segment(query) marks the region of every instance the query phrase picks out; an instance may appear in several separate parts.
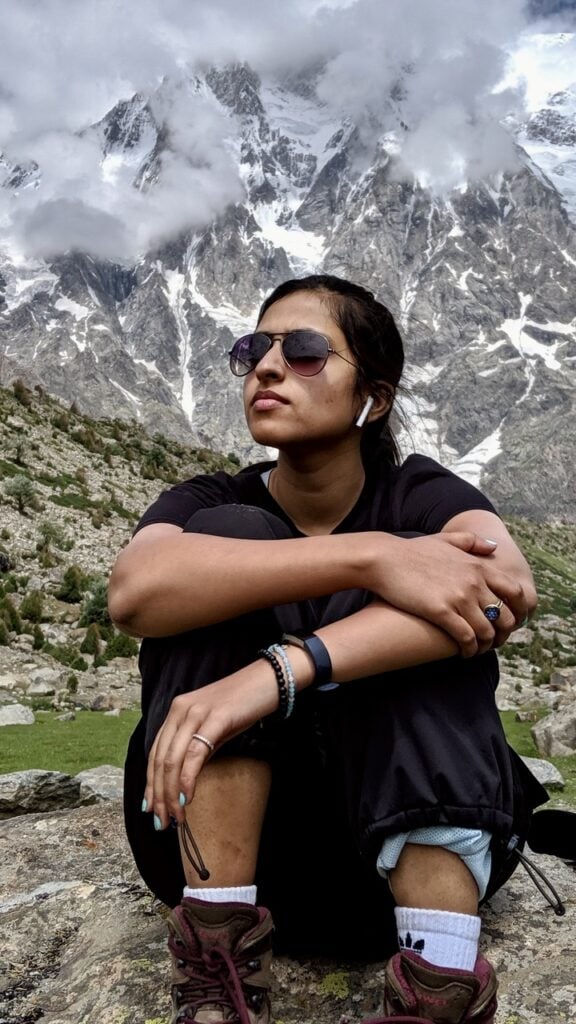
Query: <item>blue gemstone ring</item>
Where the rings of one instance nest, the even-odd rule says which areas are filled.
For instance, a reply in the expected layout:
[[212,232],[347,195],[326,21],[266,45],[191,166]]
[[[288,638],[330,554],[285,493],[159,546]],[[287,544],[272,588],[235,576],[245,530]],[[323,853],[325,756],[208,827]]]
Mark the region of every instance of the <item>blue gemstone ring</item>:
[[495,604],[491,604],[485,607],[483,612],[486,618],[491,622],[496,622],[500,616],[500,610],[502,607],[504,601],[500,600]]

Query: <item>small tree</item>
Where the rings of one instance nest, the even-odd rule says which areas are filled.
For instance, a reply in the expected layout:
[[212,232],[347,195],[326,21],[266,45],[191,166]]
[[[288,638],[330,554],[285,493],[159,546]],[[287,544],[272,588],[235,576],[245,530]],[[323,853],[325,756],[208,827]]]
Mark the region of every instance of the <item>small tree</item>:
[[69,603],[79,603],[88,585],[88,580],[78,565],[75,564],[68,567],[65,571],[61,585],[55,596],[60,600]]
[[106,660],[108,661],[116,657],[132,657],[138,655],[139,645],[135,639],[125,634],[115,633],[107,643],[105,655]]
[[22,625],[20,616],[11,598],[7,595],[0,600],[0,615],[9,630],[20,634],[22,630]]
[[44,647],[45,641],[45,637],[40,626],[36,624],[33,629],[33,650],[40,650]]
[[100,631],[97,622],[92,622],[88,627],[80,647],[80,652],[90,654],[97,658],[101,652],[101,642]]
[[[108,610],[107,593],[107,582],[103,579],[99,579],[92,587],[90,593],[85,597],[79,622],[80,626],[88,626],[93,623],[110,630],[111,625],[111,621]],[[101,636],[103,631],[100,629]]]
[[32,623],[38,623],[42,621],[43,607],[43,596],[39,590],[32,590],[23,600],[19,609],[21,617]]
[[27,408],[32,404],[32,398],[30,390],[25,385],[21,379],[16,379],[13,384],[13,392],[16,399],[22,405]]
[[38,504],[36,492],[33,483],[28,477],[23,474],[18,474],[5,483],[5,493],[14,499],[18,512],[22,515],[26,514],[26,508],[37,508]]
[[9,634],[7,625],[3,618],[2,618],[0,614],[0,646],[9,646]]

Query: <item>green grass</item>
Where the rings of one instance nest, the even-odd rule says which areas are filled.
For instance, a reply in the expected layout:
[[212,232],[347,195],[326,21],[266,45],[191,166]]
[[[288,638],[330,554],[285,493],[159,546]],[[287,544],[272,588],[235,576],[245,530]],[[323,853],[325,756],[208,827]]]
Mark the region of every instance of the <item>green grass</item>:
[[[508,741],[518,754],[528,757],[540,758],[543,756],[538,753],[531,735],[531,723],[520,723],[515,720],[515,711],[503,711],[501,717]],[[554,764],[562,775],[566,784],[564,791],[551,793],[550,806],[569,806],[576,807],[576,755],[569,757],[549,757],[543,758]]]
[[[2,743],[0,747],[0,774],[33,768],[63,771],[72,775],[87,768],[102,764],[123,765],[129,738],[140,716],[139,711],[123,711],[118,718],[105,716],[98,712],[80,711],[73,722],[57,722],[55,712],[37,711],[35,726],[6,726],[2,728]],[[513,711],[500,713],[508,740],[520,756],[539,757],[531,736],[531,723],[516,723]],[[548,758],[560,771],[567,783],[564,791],[552,794],[551,805],[576,807],[576,755],[564,758]]]
[[2,743],[0,749],[0,774],[29,769],[44,769],[60,771],[73,775],[87,768],[103,764],[122,766],[129,738],[140,716],[139,711],[124,711],[117,717],[106,717],[100,712],[81,711],[76,713],[76,720],[67,722],[57,721],[54,712],[36,712],[36,724],[6,726],[2,727]]

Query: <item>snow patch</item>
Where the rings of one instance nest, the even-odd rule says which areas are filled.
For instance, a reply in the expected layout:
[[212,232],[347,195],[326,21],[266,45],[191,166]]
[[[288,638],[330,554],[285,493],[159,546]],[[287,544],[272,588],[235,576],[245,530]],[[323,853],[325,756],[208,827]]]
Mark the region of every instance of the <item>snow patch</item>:
[[487,464],[501,452],[501,434],[502,424],[500,424],[493,433],[489,435],[473,448],[450,465],[451,470],[475,486],[479,486],[483,470]]
[[70,313],[76,321],[82,320],[91,315],[91,311],[85,306],[73,300],[66,296],[60,296],[54,304],[55,308],[61,311]]

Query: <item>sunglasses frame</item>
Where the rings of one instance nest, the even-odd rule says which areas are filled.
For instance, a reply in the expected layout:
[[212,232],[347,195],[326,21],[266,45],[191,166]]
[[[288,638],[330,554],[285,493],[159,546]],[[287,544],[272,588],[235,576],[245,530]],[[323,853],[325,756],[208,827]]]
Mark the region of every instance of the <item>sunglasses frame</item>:
[[[278,339],[280,343],[280,348],[282,359],[287,368],[301,377],[310,377],[317,376],[324,369],[331,354],[335,354],[352,366],[357,365],[345,357],[340,351],[333,348],[328,337],[319,332],[309,329],[303,328],[284,332],[276,332],[254,331],[237,339],[228,354],[230,369],[234,376],[243,377],[254,371],[259,362],[270,350]],[[296,334],[311,334],[323,340],[327,347],[325,358],[318,370],[308,374],[301,373],[292,366],[284,352],[284,344],[287,338]],[[257,336],[261,335],[267,338],[269,343],[268,347],[254,366],[246,368],[245,372],[239,373],[232,368],[232,364],[245,366],[240,359],[234,356],[234,351],[237,345],[245,338]]]

